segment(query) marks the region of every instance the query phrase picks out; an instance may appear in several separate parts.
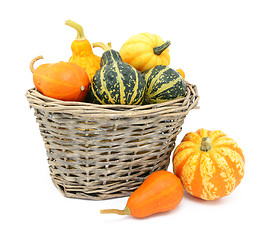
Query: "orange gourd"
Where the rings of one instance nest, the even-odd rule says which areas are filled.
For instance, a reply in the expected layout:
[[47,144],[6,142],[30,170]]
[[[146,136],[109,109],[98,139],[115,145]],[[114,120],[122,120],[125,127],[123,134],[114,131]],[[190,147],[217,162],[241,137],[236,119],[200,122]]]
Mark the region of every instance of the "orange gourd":
[[68,61],[76,64],[80,66],[87,72],[90,82],[96,72],[100,67],[101,58],[93,53],[91,44],[90,43],[86,38],[84,34],[83,28],[78,24],[70,20],[66,20],[65,24],[77,30],[77,36],[75,40],[73,41],[71,45],[72,55]]
[[178,68],[180,69],[175,70],[182,76],[183,80],[185,80],[185,73],[182,69]]
[[209,131],[205,129],[200,129],[196,132],[191,132],[185,135],[181,143],[176,148],[173,155],[173,171],[181,180],[184,188],[187,192],[196,197],[206,200],[212,200],[229,195],[238,185],[242,180],[244,173],[244,167],[245,159],[242,151],[236,142],[227,136],[221,131],[218,130],[214,131]]
[[33,65],[38,59],[42,59],[42,56],[38,56],[31,61],[30,65],[30,69],[33,74],[33,81],[36,89],[44,95],[53,98],[66,101],[82,101],[85,99],[88,89],[89,83],[89,79],[85,70],[81,67],[73,63],[60,61],[62,62],[51,64],[44,64],[34,69]]
[[181,201],[183,197],[183,188],[180,179],[170,172],[164,170],[160,170],[150,174],[138,189],[132,193],[127,202],[126,206],[124,210],[112,209],[107,209],[99,211],[102,213],[113,213],[121,215],[131,215],[137,218],[143,218],[151,215],[157,213],[169,211],[177,207]]

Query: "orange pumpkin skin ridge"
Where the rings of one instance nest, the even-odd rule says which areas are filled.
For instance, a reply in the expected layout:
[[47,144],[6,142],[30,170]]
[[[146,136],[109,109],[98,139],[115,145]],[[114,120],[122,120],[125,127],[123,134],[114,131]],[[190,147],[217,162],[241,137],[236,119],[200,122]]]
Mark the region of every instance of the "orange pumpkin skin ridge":
[[[209,131],[205,129],[200,129],[194,133],[193,132],[186,134],[180,144],[176,148],[173,155],[173,171],[181,180],[185,190],[192,195],[205,200],[212,200],[229,195],[240,183],[244,175],[244,167],[245,159],[242,151],[235,141],[227,136],[221,131]],[[202,139],[208,137],[211,141],[211,149],[207,151],[202,151],[201,148]]]
[[33,79],[35,87],[44,95],[53,98],[66,101],[82,101],[86,98],[87,91],[89,84],[89,79],[84,69],[77,65],[69,62],[58,62],[60,63],[49,64],[45,64],[41,65],[34,70],[33,75]]
[[183,197],[183,187],[179,178],[172,173],[164,170],[160,170],[149,175],[139,188],[135,191],[132,194],[129,198],[126,206],[130,209],[131,215],[137,218],[143,218],[151,215],[156,213],[169,211],[177,207],[181,201]]

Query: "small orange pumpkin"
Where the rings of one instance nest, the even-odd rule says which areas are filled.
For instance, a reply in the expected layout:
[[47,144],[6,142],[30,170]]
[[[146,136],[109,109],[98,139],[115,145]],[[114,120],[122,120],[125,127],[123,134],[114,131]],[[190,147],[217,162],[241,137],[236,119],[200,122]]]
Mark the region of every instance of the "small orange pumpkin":
[[38,56],[31,61],[30,65],[30,69],[33,74],[33,81],[36,89],[44,95],[53,98],[66,101],[82,101],[85,99],[88,89],[89,83],[89,79],[87,74],[85,70],[81,67],[73,63],[69,62],[62,62],[51,64],[45,64],[41,65],[35,69],[33,67],[34,62],[44,57]]
[[205,129],[200,129],[196,132],[191,132],[185,135],[181,143],[176,148],[173,155],[173,171],[181,180],[185,190],[192,195],[205,200],[213,200],[228,195],[236,188],[243,178],[244,172],[244,167],[245,159],[242,151],[235,141],[227,136],[221,131],[209,131]]

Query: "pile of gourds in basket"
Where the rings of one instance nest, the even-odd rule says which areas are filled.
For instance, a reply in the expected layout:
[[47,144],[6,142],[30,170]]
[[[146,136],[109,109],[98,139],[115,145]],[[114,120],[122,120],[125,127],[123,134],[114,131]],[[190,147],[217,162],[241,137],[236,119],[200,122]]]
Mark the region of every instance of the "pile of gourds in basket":
[[[77,36],[71,45],[72,55],[68,62],[63,61],[51,64],[43,64],[34,69],[34,63],[43,56],[35,57],[30,64],[35,88],[28,90],[26,96],[30,104],[34,109],[39,128],[44,141],[47,153],[51,178],[56,187],[67,197],[90,199],[98,200],[131,195],[124,210],[102,210],[101,213],[111,213],[126,214],[141,218],[156,213],[174,209],[183,199],[183,189],[194,196],[207,200],[213,200],[230,194],[240,182],[244,173],[244,156],[238,145],[221,131],[210,131],[203,129],[187,134],[175,150],[173,156],[173,173],[167,171],[171,154],[175,146],[176,137],[180,132],[185,118],[189,111],[197,106],[199,98],[196,86],[185,81],[185,73],[180,69],[175,70],[169,67],[170,62],[169,49],[170,41],[163,41],[157,34],[141,33],[130,37],[122,46],[119,52],[112,49],[110,43],[106,44],[99,42],[91,44],[86,38],[82,27],[69,19],[65,24],[77,30]],[[101,47],[104,51],[101,58],[94,54],[91,47]]]

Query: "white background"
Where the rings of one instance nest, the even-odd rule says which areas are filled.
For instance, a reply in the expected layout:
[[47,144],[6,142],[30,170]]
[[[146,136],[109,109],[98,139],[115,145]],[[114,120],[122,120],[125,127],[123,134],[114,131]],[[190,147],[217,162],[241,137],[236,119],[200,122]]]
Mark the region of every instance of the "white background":
[[[269,19],[267,1],[210,0],[198,1],[103,1],[25,1],[5,1],[0,7],[1,39],[0,49],[1,71],[1,169],[0,173],[1,187],[1,207],[0,216],[2,221],[0,235],[0,239],[77,239],[242,239],[246,238],[269,239],[268,226],[268,172],[269,166],[268,143],[268,115]],[[157,34],[165,40],[171,40],[170,52],[172,68],[182,68],[186,74],[186,80],[197,85],[201,99],[199,103],[200,109],[191,111],[185,120],[183,130],[176,140],[178,145],[186,133],[203,128],[214,130],[220,129],[236,141],[243,150],[246,161],[245,178],[230,196],[214,201],[203,201],[184,194],[183,200],[175,210],[143,219],[136,219],[130,216],[106,215],[99,214],[99,210],[105,208],[124,208],[128,198],[99,201],[82,200],[65,198],[54,186],[50,178],[45,149],[33,112],[29,107],[25,94],[27,90],[33,87],[32,74],[29,69],[30,60],[41,53],[45,58],[38,64],[67,61],[71,54],[70,46],[76,35],[72,29],[63,24],[68,18],[79,23],[84,27],[85,34],[90,42],[102,41],[106,43],[111,41],[114,49],[118,51],[128,37],[141,32],[148,32]],[[95,50],[99,56],[103,51]],[[173,170],[170,163],[169,170]]]

